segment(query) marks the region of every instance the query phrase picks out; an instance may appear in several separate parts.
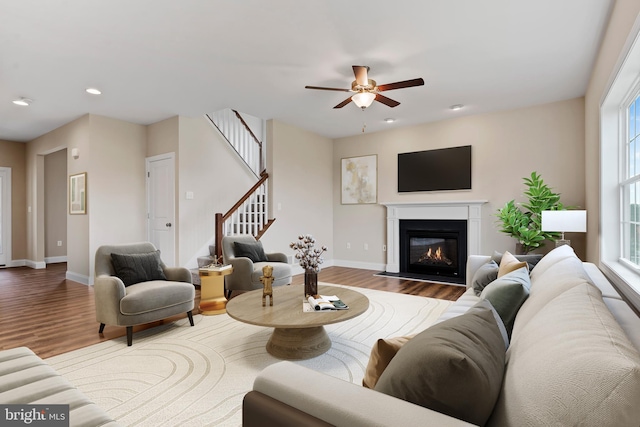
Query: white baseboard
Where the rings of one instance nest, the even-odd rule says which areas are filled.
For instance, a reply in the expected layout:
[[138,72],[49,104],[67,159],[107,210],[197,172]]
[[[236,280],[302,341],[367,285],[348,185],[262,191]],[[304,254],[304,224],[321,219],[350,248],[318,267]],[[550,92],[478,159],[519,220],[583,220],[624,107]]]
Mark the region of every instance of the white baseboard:
[[65,279],[66,277],[66,279],[86,285],[89,285],[89,277],[87,276],[76,273],[70,271],[66,271]]
[[37,261],[29,260],[25,260],[25,266],[35,269],[45,269],[46,267],[46,263],[43,261]]
[[8,268],[11,267],[22,267],[27,265],[26,262],[26,260],[22,259],[18,260],[12,260],[8,261],[6,265],[4,267]]
[[46,264],[59,263],[67,262],[67,256],[58,256],[54,257],[45,257],[44,261],[45,261]]

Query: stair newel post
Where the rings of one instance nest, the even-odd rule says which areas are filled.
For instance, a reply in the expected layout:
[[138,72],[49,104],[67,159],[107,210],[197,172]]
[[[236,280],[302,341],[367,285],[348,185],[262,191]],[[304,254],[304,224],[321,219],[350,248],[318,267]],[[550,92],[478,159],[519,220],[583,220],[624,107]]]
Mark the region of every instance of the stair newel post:
[[215,216],[215,254],[219,259],[222,255],[221,243],[223,235],[223,217],[222,213],[216,213]]

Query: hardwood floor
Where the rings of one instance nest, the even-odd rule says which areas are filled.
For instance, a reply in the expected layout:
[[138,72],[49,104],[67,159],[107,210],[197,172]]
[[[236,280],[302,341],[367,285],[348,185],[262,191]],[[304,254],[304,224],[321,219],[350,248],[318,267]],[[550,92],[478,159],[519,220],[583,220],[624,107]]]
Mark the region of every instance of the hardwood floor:
[[[102,335],[98,333],[99,324],[95,319],[93,288],[82,284],[65,279],[66,263],[48,265],[46,269],[34,269],[23,267],[0,269],[0,349],[28,346],[41,357],[45,358],[125,335],[125,328],[107,325]],[[456,300],[464,291],[463,287],[373,276],[378,271],[354,269],[341,267],[328,267],[319,272],[319,281],[450,300]],[[135,332],[186,316],[186,314],[158,322],[134,327],[134,346],[135,344]],[[303,284],[303,275],[295,275],[292,284]],[[196,314],[201,292],[196,287]]]

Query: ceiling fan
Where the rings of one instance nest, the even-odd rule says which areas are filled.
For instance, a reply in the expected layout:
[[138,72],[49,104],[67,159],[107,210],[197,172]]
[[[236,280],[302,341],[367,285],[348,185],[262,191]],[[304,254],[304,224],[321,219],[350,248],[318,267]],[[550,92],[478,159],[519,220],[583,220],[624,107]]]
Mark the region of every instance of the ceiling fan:
[[363,110],[371,105],[374,100],[393,108],[401,104],[394,100],[379,94],[384,91],[424,85],[424,80],[419,78],[387,84],[378,86],[376,81],[368,78],[369,66],[352,66],[355,78],[351,85],[351,89],[333,88],[313,86],[304,86],[308,89],[325,90],[351,92],[356,93],[333,108],[336,109],[341,108],[353,101],[359,107]]

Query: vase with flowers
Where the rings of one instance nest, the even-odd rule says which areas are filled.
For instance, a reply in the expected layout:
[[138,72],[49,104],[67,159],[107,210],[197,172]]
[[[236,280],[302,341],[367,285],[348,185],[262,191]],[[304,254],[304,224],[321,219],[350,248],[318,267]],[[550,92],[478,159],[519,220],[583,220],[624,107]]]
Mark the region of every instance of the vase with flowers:
[[298,236],[298,240],[294,242],[290,243],[290,247],[296,251],[295,257],[298,261],[300,266],[305,270],[305,278],[304,280],[305,288],[304,292],[306,297],[310,295],[315,295],[318,293],[317,282],[317,276],[320,270],[320,265],[324,261],[322,254],[328,249],[324,245],[319,248],[314,247],[316,242],[312,235],[307,234]]

